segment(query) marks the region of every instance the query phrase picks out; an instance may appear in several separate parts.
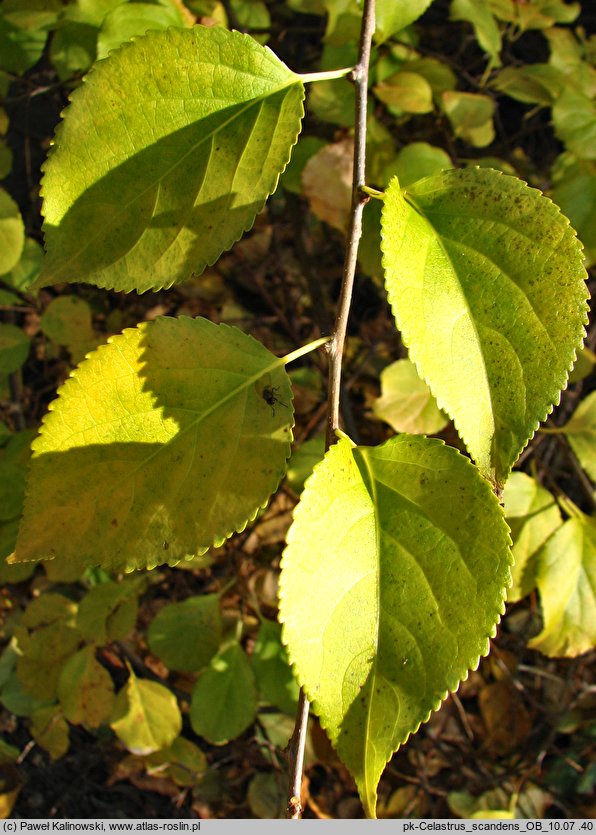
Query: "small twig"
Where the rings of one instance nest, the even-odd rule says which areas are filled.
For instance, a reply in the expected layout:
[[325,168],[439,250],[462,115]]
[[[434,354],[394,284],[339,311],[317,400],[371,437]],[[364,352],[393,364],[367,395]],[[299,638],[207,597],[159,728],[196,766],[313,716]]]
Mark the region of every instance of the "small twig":
[[330,359],[329,392],[330,403],[327,432],[327,445],[332,445],[336,441],[335,430],[339,428],[342,358],[352,297],[359,242],[362,234],[362,216],[364,206],[370,198],[363,190],[365,183],[366,118],[367,112],[368,72],[372,40],[375,24],[375,0],[365,0],[359,52],[359,59],[350,76],[356,87],[356,106],[352,198],[346,255],[344,263],[342,283],[333,337],[328,348]]
[[[362,215],[364,206],[370,198],[363,190],[365,183],[366,121],[367,112],[368,76],[371,48],[375,25],[375,0],[365,0],[360,38],[358,62],[349,75],[356,88],[355,125],[355,136],[351,210],[347,244],[338,309],[333,335],[329,347],[329,403],[326,444],[327,449],[336,441],[335,432],[339,427],[342,358],[353,291],[358,248],[362,232]],[[299,819],[303,810],[300,799],[304,753],[307,732],[309,701],[301,690],[295,728],[288,747],[290,772],[289,793],[287,817],[291,819]]]

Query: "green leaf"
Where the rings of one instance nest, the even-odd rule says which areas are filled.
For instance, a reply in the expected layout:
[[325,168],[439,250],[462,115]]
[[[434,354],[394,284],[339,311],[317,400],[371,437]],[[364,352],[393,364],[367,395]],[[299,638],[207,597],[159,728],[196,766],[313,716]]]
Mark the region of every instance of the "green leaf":
[[513,582],[507,596],[508,602],[518,601],[531,592],[536,586],[536,574],[540,549],[552,534],[562,523],[562,518],[554,497],[534,479],[522,472],[514,472],[508,479],[503,492],[504,510],[513,541],[513,551],[514,563],[512,569]]
[[247,799],[251,812],[256,818],[267,819],[284,819],[287,803],[286,788],[281,774],[274,772],[257,772],[250,782],[247,792]]
[[55,623],[61,622],[69,626],[74,626],[77,610],[77,604],[64,595],[53,593],[46,593],[33,599],[26,608],[22,620],[23,625],[31,629]]
[[5,179],[10,173],[12,169],[13,159],[13,154],[11,148],[6,144],[5,140],[0,138],[0,180]]
[[538,650],[551,657],[574,657],[592,649],[596,642],[596,523],[594,519],[582,515],[567,520],[546,543],[540,555],[537,579],[544,622],[543,631],[530,641],[528,646]]
[[355,447],[346,438],[333,446],[308,481],[295,514],[283,557],[280,590],[280,619],[284,625],[283,634],[296,675],[338,752],[356,781],[367,815],[375,816],[377,783],[388,759],[477,665],[480,657],[488,652],[489,640],[504,609],[505,588],[510,580],[508,533],[497,499],[469,460],[437,440],[400,434],[379,447]]
[[106,288],[141,291],[163,288],[200,273],[249,229],[268,195],[273,192],[299,133],[302,114],[303,83],[269,51],[247,36],[219,28],[195,27],[150,33],[121,48],[93,69],[82,86],[75,90],[46,165],[42,185],[47,264],[38,285],[67,281],[87,281]]
[[17,675],[23,686],[29,694],[38,699],[49,699],[55,696],[61,668],[68,658],[77,650],[80,640],[78,631],[58,621],[47,626],[43,626],[19,641],[19,647],[22,653],[17,662]]
[[57,694],[66,718],[73,724],[82,724],[92,728],[99,727],[110,715],[114,701],[114,687],[109,672],[95,659],[95,647],[87,646],[73,655],[66,663],[62,669],[58,683]]
[[0,324],[0,374],[9,374],[19,369],[26,361],[29,353],[30,341],[21,328],[11,324]]
[[40,707],[31,714],[31,735],[38,745],[49,753],[52,760],[58,759],[66,754],[69,748],[69,729],[61,710],[59,706]]
[[25,238],[23,221],[16,203],[4,189],[0,188],[0,275],[10,272],[17,264],[21,256]]
[[377,0],[376,7],[376,22],[375,39],[379,42],[386,40],[392,35],[400,31],[418,19],[430,5],[433,0],[399,0]]
[[190,719],[193,730],[209,742],[216,745],[224,744],[244,732],[254,720],[257,708],[257,696],[254,675],[246,654],[238,643],[232,643],[222,649],[212,660],[208,668],[201,676],[193,689],[190,713]]
[[377,97],[386,104],[409,113],[430,113],[433,109],[433,98],[431,86],[424,77],[416,73],[405,71],[399,71],[374,87],[374,92]]
[[427,386],[420,378],[413,363],[406,358],[393,363],[381,372],[381,396],[373,402],[373,411],[376,416],[390,424],[396,432],[409,432],[415,434],[433,434],[441,431],[448,423],[447,417],[437,406],[435,400]]
[[[309,86],[307,111],[321,121],[346,126],[352,126],[354,117],[355,93],[353,85],[347,84],[344,78],[335,80],[317,82]],[[356,43],[350,42],[339,47],[325,43],[320,62],[321,72],[354,65],[358,59],[357,55],[358,51]]]
[[588,267],[596,262],[596,163],[583,160],[577,160],[569,154],[563,154],[555,163],[552,174],[554,187],[551,195],[553,200],[570,220],[584,246],[585,255]]
[[0,9],[0,69],[21,76],[41,58],[47,38],[47,29],[55,21],[60,5],[42,0],[4,0]]
[[269,37],[267,33],[257,34],[253,34],[250,30],[269,29],[271,22],[270,15],[266,4],[260,0],[231,0],[231,4],[237,19],[243,29],[247,31],[260,43],[265,44]]
[[452,0],[450,12],[451,19],[457,21],[466,21],[472,24],[477,41],[481,48],[490,56],[492,65],[500,66],[499,54],[502,47],[501,33],[493,15],[488,5],[484,3],[479,3],[472,0]]
[[84,358],[86,354],[98,346],[100,342],[93,329],[91,309],[86,301],[73,295],[68,296],[61,296],[53,299],[45,310],[40,320],[40,327],[47,336],[58,344],[66,346],[71,354],[74,362],[78,362]]
[[281,626],[276,622],[268,620],[262,620],[255,642],[252,658],[253,669],[255,674],[259,690],[263,700],[279,708],[290,715],[295,715],[299,694],[299,690],[288,662],[286,649],[281,642]]
[[596,391],[592,393],[582,400],[569,422],[559,430],[564,432],[577,458],[592,480],[596,483]]
[[450,157],[443,149],[431,145],[425,142],[413,142],[401,149],[397,156],[395,163],[395,172],[402,186],[407,186],[416,181],[423,178],[453,167]]
[[311,473],[315,465],[323,458],[325,450],[325,438],[323,434],[309,439],[300,445],[296,451],[292,453],[289,463],[286,479],[291,488],[297,493],[301,492],[304,486],[306,480]]
[[138,610],[137,595],[138,584],[133,581],[114,582],[110,581],[92,587],[80,602],[77,614],[77,626],[85,640],[96,645],[102,645],[110,641],[121,640],[125,638],[134,627]]
[[[280,360],[251,337],[234,328],[199,319],[165,317],[124,332],[90,355],[71,375],[45,419],[34,447],[23,520],[13,560],[55,559],[74,566],[101,565],[108,570],[125,571],[193,558],[248,524],[278,486],[289,458],[293,415],[289,379]],[[273,406],[266,400],[267,391],[276,398]]]
[[490,97],[482,94],[469,93],[452,90],[443,92],[441,96],[442,107],[450,122],[456,137],[461,139],[475,147],[484,147],[493,141],[495,134],[492,120],[495,108],[495,103]]
[[567,149],[581,158],[592,160],[596,159],[596,103],[582,92],[569,85],[557,99],[552,109],[552,115],[556,133],[559,139],[566,144]]
[[191,597],[179,603],[168,604],[158,613],[151,623],[147,635],[150,650],[162,660],[170,670],[181,671],[195,671],[203,669],[209,662],[218,649],[221,641],[222,629],[218,594]]
[[20,259],[10,272],[0,276],[0,279],[6,284],[15,290],[23,292],[27,291],[38,277],[42,269],[43,257],[43,251],[39,244],[34,240],[26,237]]
[[152,4],[140,2],[127,2],[119,5],[106,15],[102,24],[97,43],[97,58],[102,59],[122,44],[144,34],[149,30],[157,30],[166,29],[170,26],[183,27],[185,21],[180,9],[172,3],[164,4],[160,3]]
[[6,461],[0,461],[0,523],[9,521],[20,516],[25,492],[26,476],[26,469],[18,463]]
[[62,20],[58,29],[53,36],[50,47],[50,59],[61,81],[66,81],[89,70],[96,58],[96,51],[98,30],[95,26],[74,20]]
[[396,178],[386,192],[383,213],[383,248],[387,290],[395,318],[413,362],[437,399],[438,405],[450,415],[484,476],[501,487],[521,450],[558,401],[584,334],[586,287],[580,246],[568,222],[551,201],[519,180],[488,169],[469,169],[462,171],[448,171],[401,189]]
[[549,64],[542,64],[538,63],[519,67],[507,67],[500,72],[491,83],[496,89],[516,100],[524,103],[551,106],[561,93],[565,85],[565,78],[561,72]]
[[176,699],[171,691],[159,683],[137,678],[132,671],[126,684],[117,695],[112,714],[110,724],[114,732],[131,753],[145,755],[169,747],[180,733],[182,725],[182,719]]
[[581,3],[569,3],[565,0],[533,0],[527,3],[521,3],[517,0],[488,0],[488,5],[495,16],[502,20],[513,24],[522,31],[530,29],[547,29],[557,22],[566,23],[573,22],[581,11]]
[[152,754],[146,758],[149,774],[153,768],[159,775],[164,775],[175,782],[178,786],[192,787],[198,784],[207,769],[207,763],[205,755],[197,745],[182,737],[177,737],[171,745],[166,748]]

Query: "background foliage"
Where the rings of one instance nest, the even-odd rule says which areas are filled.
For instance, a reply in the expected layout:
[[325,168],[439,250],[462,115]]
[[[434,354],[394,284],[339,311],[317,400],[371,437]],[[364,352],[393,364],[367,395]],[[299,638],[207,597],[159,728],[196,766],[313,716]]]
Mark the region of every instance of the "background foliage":
[[[137,815],[276,816],[285,807],[284,747],[290,734],[297,695],[276,622],[278,562],[293,508],[313,463],[321,457],[325,407],[323,362],[312,357],[290,373],[297,421],[295,449],[284,485],[254,525],[190,563],[125,577],[116,561],[107,571],[85,568],[84,554],[63,565],[3,565],[1,686],[4,812],[68,816]],[[361,10],[356,0],[247,0],[143,3],[94,1],[5,0],[0,13],[0,177],[0,408],[0,557],[13,551],[22,505],[30,442],[48,405],[74,365],[110,335],[164,313],[230,324],[256,336],[278,356],[328,331],[338,287],[351,184],[353,89],[342,79],[309,86],[304,131],[275,193],[250,233],[204,273],[170,291],[130,297],[84,285],[32,290],[42,270],[39,170],[63,106],[95,59],[148,28],[187,27],[197,22],[247,31],[271,47],[296,73],[348,66],[355,60]],[[519,816],[595,815],[589,799],[596,777],[589,755],[595,728],[589,651],[594,641],[594,426],[594,332],[591,328],[561,405],[522,455],[503,497],[516,557],[509,607],[491,655],[391,762],[381,782],[379,816],[467,816],[479,809],[509,810]],[[380,0],[371,74],[368,158],[370,184],[385,189],[396,172],[402,185],[451,167],[487,166],[515,174],[550,195],[570,218],[584,245],[587,267],[596,260],[596,87],[594,19],[588,3],[442,0],[404,3],[411,16],[403,20],[390,0]],[[379,444],[398,431],[437,433],[456,448],[462,444],[398,343],[381,283],[379,203],[367,205],[356,300],[347,353],[345,424],[352,439]],[[362,813],[351,780],[315,722],[310,731],[305,795],[311,815],[350,817]],[[291,396],[283,386],[271,410],[282,426]],[[84,251],[85,269],[93,273],[102,257],[101,240]],[[291,76],[278,82],[299,100],[301,93]],[[558,300],[545,290],[545,304],[555,320]],[[225,246],[238,237],[246,222],[241,217]],[[51,258],[44,269],[63,279]]]

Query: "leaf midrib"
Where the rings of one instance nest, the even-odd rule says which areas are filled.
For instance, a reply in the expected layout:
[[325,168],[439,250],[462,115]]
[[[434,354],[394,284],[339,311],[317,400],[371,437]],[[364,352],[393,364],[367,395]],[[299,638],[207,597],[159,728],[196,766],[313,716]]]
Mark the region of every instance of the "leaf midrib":
[[[482,361],[482,367],[491,410],[492,422],[492,436],[496,434],[495,412],[492,392],[487,373],[487,365],[477,327],[466,295],[452,260],[443,244],[442,236],[435,227],[428,215],[421,210],[411,196],[407,194],[401,194],[408,206],[422,219],[432,232],[432,237],[436,242],[449,265],[458,287],[466,309],[468,318],[473,329]],[[425,380],[441,409],[442,405],[438,398],[429,381]],[[495,467],[492,451],[488,453],[491,467]],[[427,259],[426,258],[423,270],[423,279],[427,271]],[[455,421],[450,409],[445,409],[451,417]]]

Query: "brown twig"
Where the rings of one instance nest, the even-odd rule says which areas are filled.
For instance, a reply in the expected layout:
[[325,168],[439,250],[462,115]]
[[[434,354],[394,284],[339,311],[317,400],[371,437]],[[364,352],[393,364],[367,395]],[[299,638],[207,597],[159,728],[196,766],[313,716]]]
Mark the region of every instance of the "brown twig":
[[[352,198],[348,236],[337,315],[332,338],[328,348],[329,356],[329,401],[326,448],[336,442],[336,431],[339,427],[342,358],[353,291],[358,249],[362,231],[362,215],[364,206],[370,197],[364,193],[365,177],[366,122],[369,65],[372,41],[375,27],[375,0],[365,0],[360,38],[358,63],[353,68],[349,77],[356,87],[354,160],[352,184]],[[300,800],[304,752],[307,732],[309,701],[301,690],[295,727],[288,748],[290,770],[289,797],[287,817],[291,819],[299,819],[303,810]]]

